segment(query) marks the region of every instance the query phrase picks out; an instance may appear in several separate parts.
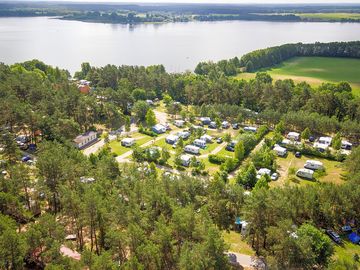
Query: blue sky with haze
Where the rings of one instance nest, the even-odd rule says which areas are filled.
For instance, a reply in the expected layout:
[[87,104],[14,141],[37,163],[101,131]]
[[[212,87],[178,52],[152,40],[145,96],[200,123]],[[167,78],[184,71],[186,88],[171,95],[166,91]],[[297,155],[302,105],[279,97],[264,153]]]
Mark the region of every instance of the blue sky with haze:
[[[345,0],[341,1],[337,0],[135,0],[131,1],[127,0],[48,0],[46,1],[67,2],[90,2],[107,3],[111,2],[112,3],[209,3],[244,4],[249,4],[253,3],[260,4],[267,4],[276,3],[289,4],[312,3],[336,3],[340,4],[349,3],[355,3],[360,4],[360,0]],[[35,0],[27,0],[30,1],[37,1]]]

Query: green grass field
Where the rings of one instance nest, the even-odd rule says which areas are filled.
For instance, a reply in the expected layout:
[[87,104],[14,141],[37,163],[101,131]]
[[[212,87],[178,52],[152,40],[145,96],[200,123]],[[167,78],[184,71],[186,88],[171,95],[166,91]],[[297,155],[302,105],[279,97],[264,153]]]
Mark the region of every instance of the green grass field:
[[360,14],[358,13],[300,13],[295,15],[302,17],[301,18],[317,19],[326,21],[331,20],[340,21],[343,19],[356,19],[354,20],[360,19]]
[[[281,64],[272,68],[262,70],[269,73],[275,80],[282,79],[291,78],[297,83],[305,81],[314,86],[317,86],[324,82],[333,82],[348,81],[352,86],[354,94],[360,95],[360,59],[333,58],[329,57],[296,57],[286,61]],[[240,73],[237,78],[249,79],[254,78],[256,74],[254,73]]]

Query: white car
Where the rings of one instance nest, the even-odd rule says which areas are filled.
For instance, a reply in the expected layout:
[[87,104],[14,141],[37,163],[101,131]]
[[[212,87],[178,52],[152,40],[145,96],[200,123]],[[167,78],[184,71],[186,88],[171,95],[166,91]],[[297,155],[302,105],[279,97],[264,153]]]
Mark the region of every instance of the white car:
[[279,175],[278,173],[273,173],[270,178],[272,178],[270,179],[274,181],[278,179]]

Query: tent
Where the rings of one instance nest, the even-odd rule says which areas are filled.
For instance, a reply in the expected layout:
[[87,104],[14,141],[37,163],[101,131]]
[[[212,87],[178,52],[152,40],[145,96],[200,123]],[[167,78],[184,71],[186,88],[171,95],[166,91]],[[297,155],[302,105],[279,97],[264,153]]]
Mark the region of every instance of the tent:
[[348,235],[350,236],[348,236],[349,240],[353,243],[356,244],[360,242],[360,236],[354,232]]

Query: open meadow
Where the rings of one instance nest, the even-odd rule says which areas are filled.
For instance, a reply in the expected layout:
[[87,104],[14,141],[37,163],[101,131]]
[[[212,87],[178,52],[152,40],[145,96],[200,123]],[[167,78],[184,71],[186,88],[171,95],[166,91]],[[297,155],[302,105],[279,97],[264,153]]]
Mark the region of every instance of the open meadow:
[[[297,83],[305,81],[314,86],[317,86],[324,82],[332,82],[334,83],[342,81],[346,81],[350,83],[354,94],[360,95],[360,59],[337,58],[323,57],[295,57],[280,64],[274,67],[262,70],[267,72],[272,76],[274,80],[291,78]],[[240,73],[237,78],[246,79],[251,79],[255,77],[256,73]]]

